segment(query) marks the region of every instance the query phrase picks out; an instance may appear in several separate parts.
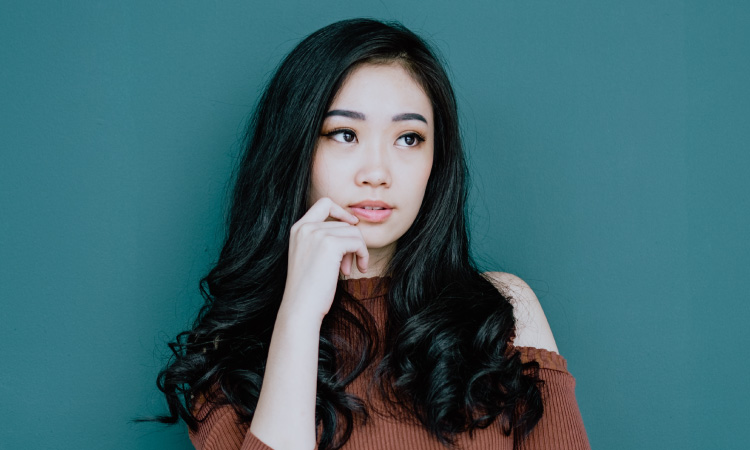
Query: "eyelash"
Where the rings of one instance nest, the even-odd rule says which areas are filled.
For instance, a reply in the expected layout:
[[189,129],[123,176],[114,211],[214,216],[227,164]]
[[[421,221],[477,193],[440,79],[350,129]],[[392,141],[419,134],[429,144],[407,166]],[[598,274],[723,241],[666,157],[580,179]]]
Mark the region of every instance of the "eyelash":
[[401,139],[407,137],[412,137],[416,140],[416,144],[412,145],[408,147],[415,147],[419,145],[421,143],[425,141],[425,139],[421,134],[414,132],[410,132],[399,137],[399,139]]
[[[403,135],[399,136],[398,140],[408,137],[412,137],[416,139],[416,143],[410,146],[408,144],[407,147],[416,147],[420,143],[425,141],[425,137],[420,134],[416,132],[410,132]],[[322,135],[325,137],[330,138],[339,134],[347,133],[353,135],[356,140],[356,134],[353,130],[346,128],[339,128],[331,131]],[[344,143],[350,143],[349,141]]]
[[329,138],[331,138],[336,135],[341,134],[348,133],[352,135],[356,138],[356,134],[353,130],[346,128],[338,128],[322,135]]

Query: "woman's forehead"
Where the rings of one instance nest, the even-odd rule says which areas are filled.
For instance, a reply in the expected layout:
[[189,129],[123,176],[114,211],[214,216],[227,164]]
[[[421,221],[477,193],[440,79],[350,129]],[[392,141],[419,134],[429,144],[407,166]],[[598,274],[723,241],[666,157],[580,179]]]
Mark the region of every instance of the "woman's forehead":
[[346,78],[330,106],[329,111],[338,110],[358,112],[366,116],[369,111],[371,115],[392,115],[410,113],[418,114],[426,118],[431,125],[432,110],[431,101],[421,86],[407,70],[401,64],[395,63],[388,64],[364,64],[354,69]]

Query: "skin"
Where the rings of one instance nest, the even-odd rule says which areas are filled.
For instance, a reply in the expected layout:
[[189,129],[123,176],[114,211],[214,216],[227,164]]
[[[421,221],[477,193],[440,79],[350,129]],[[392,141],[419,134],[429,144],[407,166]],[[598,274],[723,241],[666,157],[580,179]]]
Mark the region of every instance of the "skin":
[[[421,205],[433,162],[434,121],[430,99],[416,81],[398,64],[368,65],[359,66],[349,75],[329,108],[315,151],[308,212],[291,228],[287,279],[284,293],[273,331],[263,384],[250,430],[261,441],[277,450],[315,448],[315,407],[320,326],[332,303],[340,275],[355,277],[382,275],[399,239],[413,223]],[[490,273],[485,276],[511,296],[518,310],[526,312],[517,331],[516,344],[558,350],[537,298],[524,282],[510,274]],[[385,201],[392,209],[390,216],[381,222],[356,217],[353,205],[366,200]]]
[[[422,202],[432,166],[434,151],[434,124],[431,102],[423,90],[399,64],[384,65],[366,65],[354,70],[333,101],[323,125],[315,154],[312,173],[311,204],[327,197],[351,213],[351,206],[366,200],[383,201],[393,208],[390,217],[384,222],[379,223],[361,219],[354,225],[359,229],[370,255],[369,276],[381,275],[384,267],[393,253],[397,241],[414,222]],[[364,275],[354,267],[354,274],[350,270],[350,261],[346,258],[341,268],[344,275],[356,278]]]
[[517,347],[535,347],[559,353],[554,337],[541,305],[533,291],[522,279],[512,274],[501,272],[487,272],[483,275],[509,298],[514,308],[514,315],[516,322],[516,337],[513,344]]

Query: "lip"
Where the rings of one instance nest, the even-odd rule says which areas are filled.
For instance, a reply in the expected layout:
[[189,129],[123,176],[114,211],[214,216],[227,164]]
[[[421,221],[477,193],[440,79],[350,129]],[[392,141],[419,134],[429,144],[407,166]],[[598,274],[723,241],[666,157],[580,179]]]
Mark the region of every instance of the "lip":
[[[386,221],[392,213],[393,207],[385,202],[376,200],[366,200],[349,206],[353,214],[363,220],[373,223],[378,223]],[[384,208],[375,210],[365,209],[367,207],[373,207]]]

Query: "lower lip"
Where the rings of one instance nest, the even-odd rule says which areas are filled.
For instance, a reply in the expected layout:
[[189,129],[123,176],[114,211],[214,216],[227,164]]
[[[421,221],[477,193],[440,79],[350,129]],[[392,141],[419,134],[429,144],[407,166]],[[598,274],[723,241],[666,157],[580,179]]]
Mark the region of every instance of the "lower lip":
[[374,223],[386,221],[391,214],[392,209],[371,210],[362,208],[353,207],[351,209],[353,214],[361,219]]

